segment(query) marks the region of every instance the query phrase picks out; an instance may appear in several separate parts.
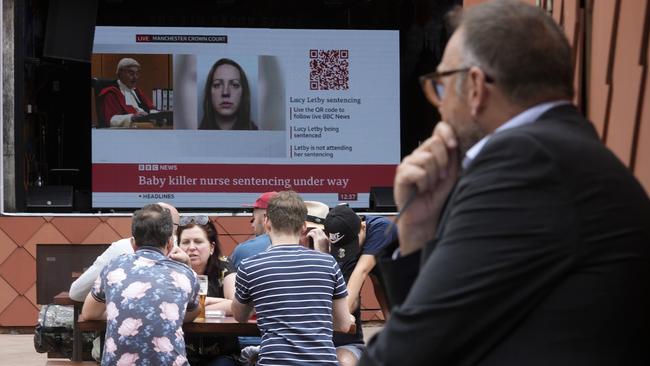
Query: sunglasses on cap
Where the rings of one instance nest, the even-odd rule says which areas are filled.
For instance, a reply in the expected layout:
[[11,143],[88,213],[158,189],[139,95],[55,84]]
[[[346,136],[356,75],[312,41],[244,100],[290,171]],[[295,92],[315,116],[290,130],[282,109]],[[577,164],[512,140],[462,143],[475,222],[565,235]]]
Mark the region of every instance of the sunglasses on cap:
[[206,225],[210,221],[208,216],[206,215],[201,215],[197,216],[184,216],[180,217],[180,226],[185,226],[191,223],[197,224],[200,225]]

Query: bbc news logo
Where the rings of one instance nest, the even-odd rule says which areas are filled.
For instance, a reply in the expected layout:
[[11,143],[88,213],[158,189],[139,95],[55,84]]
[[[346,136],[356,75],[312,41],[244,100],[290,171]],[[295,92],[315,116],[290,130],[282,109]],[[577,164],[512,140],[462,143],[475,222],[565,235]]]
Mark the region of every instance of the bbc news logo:
[[138,171],[159,171],[159,165],[157,164],[139,164],[138,167]]
[[178,170],[178,166],[174,164],[138,164],[138,171],[174,171]]

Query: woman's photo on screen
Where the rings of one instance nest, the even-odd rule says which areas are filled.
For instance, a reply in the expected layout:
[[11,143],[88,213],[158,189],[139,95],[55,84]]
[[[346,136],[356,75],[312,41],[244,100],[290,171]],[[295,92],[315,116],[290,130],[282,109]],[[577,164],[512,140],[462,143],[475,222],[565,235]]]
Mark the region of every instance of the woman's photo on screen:
[[214,63],[209,72],[206,79],[203,98],[203,116],[198,129],[223,130],[258,130],[257,125],[251,120],[251,89],[245,71],[237,62],[227,58],[221,58]]

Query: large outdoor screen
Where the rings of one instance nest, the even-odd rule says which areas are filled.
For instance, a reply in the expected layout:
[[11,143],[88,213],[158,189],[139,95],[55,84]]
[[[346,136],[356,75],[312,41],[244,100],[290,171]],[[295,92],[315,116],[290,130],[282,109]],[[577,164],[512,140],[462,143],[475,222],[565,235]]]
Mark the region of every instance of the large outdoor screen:
[[[96,27],[92,61],[92,77],[104,83],[95,84],[92,139],[92,203],[94,208],[131,208],[158,201],[166,201],[180,208],[240,208],[264,191],[293,189],[309,200],[318,200],[330,205],[345,202],[356,208],[367,208],[371,186],[392,186],[395,168],[400,159],[399,80],[398,31],[372,30],[314,30],[187,28]],[[120,88],[105,82],[116,78],[117,63],[125,58],[136,60],[141,66],[135,77],[135,99],[144,105],[147,98],[149,114],[136,117],[130,122],[122,120],[118,98],[109,103],[106,97]]]

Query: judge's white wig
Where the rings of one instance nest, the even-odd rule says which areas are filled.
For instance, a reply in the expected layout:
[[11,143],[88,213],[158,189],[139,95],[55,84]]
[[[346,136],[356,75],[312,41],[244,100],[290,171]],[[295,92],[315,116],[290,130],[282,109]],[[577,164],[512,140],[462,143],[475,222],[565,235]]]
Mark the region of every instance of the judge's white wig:
[[118,62],[117,66],[116,73],[120,73],[119,72],[122,68],[134,66],[140,68],[141,66],[138,61],[132,58],[123,58]]

